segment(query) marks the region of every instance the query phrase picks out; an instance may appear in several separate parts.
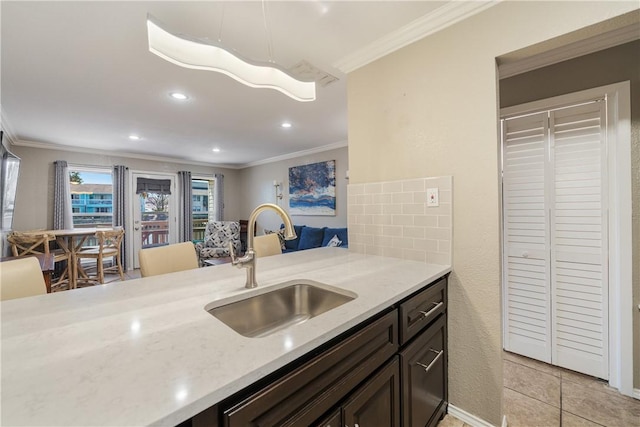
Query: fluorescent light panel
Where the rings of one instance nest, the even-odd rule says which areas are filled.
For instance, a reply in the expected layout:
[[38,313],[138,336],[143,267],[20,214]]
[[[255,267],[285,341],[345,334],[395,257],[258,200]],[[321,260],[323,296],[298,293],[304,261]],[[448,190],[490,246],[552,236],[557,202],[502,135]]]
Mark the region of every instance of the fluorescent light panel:
[[149,51],[170,62],[186,68],[214,71],[224,74],[248,86],[255,88],[267,88],[276,90],[296,100],[303,102],[307,102],[316,100],[315,87],[315,82],[307,82],[298,80],[273,65],[257,65],[240,58],[224,49],[215,45],[201,42],[172,34],[160,27],[156,20],[148,16],[147,23],[148,33]]

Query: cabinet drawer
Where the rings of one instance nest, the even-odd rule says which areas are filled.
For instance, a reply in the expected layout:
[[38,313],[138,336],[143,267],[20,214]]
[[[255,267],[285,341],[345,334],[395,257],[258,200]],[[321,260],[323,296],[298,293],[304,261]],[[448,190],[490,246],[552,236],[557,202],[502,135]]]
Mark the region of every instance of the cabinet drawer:
[[434,426],[444,412],[447,398],[447,379],[446,328],[446,317],[443,315],[434,322],[425,332],[420,335],[401,353],[401,373],[403,388],[402,392],[403,422],[403,427],[415,427]]
[[391,311],[385,315],[294,370],[275,382],[255,392],[238,404],[224,411],[224,425],[229,427],[262,426],[294,426],[309,425],[325,413],[372,373],[396,352],[398,348],[397,332],[398,324],[396,311]]
[[446,292],[447,278],[446,277],[437,281],[424,290],[410,298],[401,304],[399,308],[400,324],[400,344],[403,345],[446,310],[447,303]]

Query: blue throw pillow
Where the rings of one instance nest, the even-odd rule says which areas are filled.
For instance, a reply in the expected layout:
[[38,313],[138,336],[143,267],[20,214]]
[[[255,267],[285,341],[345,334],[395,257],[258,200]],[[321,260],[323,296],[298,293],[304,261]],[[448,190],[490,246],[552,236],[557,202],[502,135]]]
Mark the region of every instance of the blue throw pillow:
[[[299,243],[303,228],[306,226],[302,225],[294,225],[294,230],[297,236],[296,239],[292,240],[285,240],[285,248],[290,251],[293,251],[298,250]],[[284,228],[284,224],[282,224],[280,228]]]
[[310,249],[320,247],[322,244],[324,233],[324,228],[316,228],[307,226],[302,229],[298,250]]
[[348,232],[346,227],[344,228],[324,228],[324,234],[321,246],[325,247],[334,236],[338,236],[338,240],[342,241],[341,247],[345,247],[348,246]]

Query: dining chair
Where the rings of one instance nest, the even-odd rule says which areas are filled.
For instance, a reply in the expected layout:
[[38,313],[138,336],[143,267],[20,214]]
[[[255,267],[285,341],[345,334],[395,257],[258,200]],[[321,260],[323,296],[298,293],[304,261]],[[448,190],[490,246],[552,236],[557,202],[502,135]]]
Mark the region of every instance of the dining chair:
[[282,254],[282,250],[280,240],[276,233],[272,233],[268,234],[254,237],[253,244],[253,248],[257,257],[260,258],[275,255]]
[[[121,247],[124,234],[124,230],[121,226],[107,230],[98,230],[95,234],[98,245],[94,246],[84,247],[76,253],[76,259],[79,274],[86,277],[81,278],[83,281],[87,280],[92,281],[97,280],[100,284],[104,284],[104,277],[105,273],[117,273],[120,277],[121,282],[125,280],[121,259]],[[89,277],[81,266],[81,259],[96,259],[96,274],[95,278]],[[113,259],[110,267],[104,267],[104,261],[109,258]]]
[[142,277],[146,277],[199,268],[199,262],[193,242],[185,242],[174,244],[152,248],[142,249],[139,252],[140,273]]
[[0,263],[0,300],[7,300],[45,294],[47,293],[45,281],[41,269],[39,261],[34,257],[26,257]]
[[22,232],[14,231],[7,236],[7,240],[11,247],[13,256],[19,257],[36,254],[53,254],[55,263],[65,262],[64,269],[56,281],[51,284],[52,287],[59,287],[63,285],[68,285],[70,281],[72,261],[71,254],[68,250],[62,249],[50,249],[50,243],[56,241],[54,236],[46,233],[32,232]]

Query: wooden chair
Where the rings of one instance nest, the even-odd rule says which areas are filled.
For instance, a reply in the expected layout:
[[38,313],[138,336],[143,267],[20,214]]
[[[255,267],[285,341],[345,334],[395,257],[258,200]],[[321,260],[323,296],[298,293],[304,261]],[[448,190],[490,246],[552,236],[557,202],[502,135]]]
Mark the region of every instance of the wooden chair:
[[0,263],[0,301],[45,294],[47,293],[45,281],[37,258],[33,257],[27,257],[8,261]]
[[[96,259],[96,274],[95,278],[100,284],[104,284],[104,275],[111,272],[119,274],[121,280],[125,280],[121,260],[121,246],[124,235],[124,229],[119,227],[112,230],[100,230],[96,232],[96,238],[98,246],[87,247],[79,250],[76,254],[76,262],[78,266],[78,272],[82,275],[84,279],[93,280],[86,273],[81,266],[81,258]],[[112,258],[114,262],[110,267],[104,268],[104,261],[108,258]]]
[[50,250],[50,243],[56,240],[54,236],[45,233],[31,232],[18,232],[14,231],[7,237],[7,241],[11,244],[12,252],[13,256],[18,257],[35,254],[53,254],[55,263],[62,262],[66,262],[64,269],[57,281],[51,284],[54,287],[66,284],[68,285],[70,281],[72,261],[71,254],[68,250],[62,249]]
[[145,277],[198,268],[199,264],[195,248],[192,242],[181,243],[139,250],[139,259],[141,276]]
[[282,249],[279,237],[276,233],[272,233],[268,234],[254,237],[253,244],[253,248],[255,252],[257,257],[260,258],[275,255],[282,254]]

